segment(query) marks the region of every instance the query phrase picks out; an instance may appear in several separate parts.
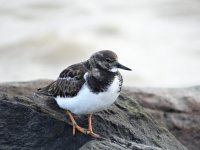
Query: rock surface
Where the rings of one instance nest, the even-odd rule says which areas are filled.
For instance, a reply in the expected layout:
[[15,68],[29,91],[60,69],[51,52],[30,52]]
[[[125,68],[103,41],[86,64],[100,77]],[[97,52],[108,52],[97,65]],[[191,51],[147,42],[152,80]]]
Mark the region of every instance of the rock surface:
[[[95,132],[101,135],[101,138],[97,139],[89,136],[78,133],[74,136],[72,134],[72,128],[63,110],[59,108],[53,99],[46,97],[42,98],[34,96],[33,93],[39,87],[46,85],[50,81],[41,80],[36,81],[16,83],[8,83],[0,84],[0,108],[1,112],[0,117],[0,149],[5,150],[18,149],[22,150],[31,149],[40,149],[44,150],[55,149],[64,150],[68,149],[72,150],[81,149],[79,150],[93,149],[124,150],[122,149],[143,150],[159,150],[163,149],[176,150],[185,150],[187,149],[167,130],[159,124],[141,108],[137,102],[131,98],[129,98],[122,92],[117,101],[107,110],[97,113],[93,117],[93,125]],[[76,120],[80,126],[87,127],[87,116],[76,116]]]
[[139,104],[143,106],[143,107],[147,113],[152,115],[157,121],[167,127],[169,131],[173,133],[180,142],[185,145],[188,149],[193,150],[199,150],[200,146],[200,87],[196,87],[177,89],[158,89],[138,88],[126,87],[123,89],[123,93],[130,98],[136,100]]

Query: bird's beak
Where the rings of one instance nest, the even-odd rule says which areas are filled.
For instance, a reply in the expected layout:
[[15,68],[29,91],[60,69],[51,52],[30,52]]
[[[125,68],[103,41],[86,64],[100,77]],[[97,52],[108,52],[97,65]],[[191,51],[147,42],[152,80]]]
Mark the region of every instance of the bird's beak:
[[116,66],[118,68],[126,70],[133,71],[131,69],[119,63],[117,63]]

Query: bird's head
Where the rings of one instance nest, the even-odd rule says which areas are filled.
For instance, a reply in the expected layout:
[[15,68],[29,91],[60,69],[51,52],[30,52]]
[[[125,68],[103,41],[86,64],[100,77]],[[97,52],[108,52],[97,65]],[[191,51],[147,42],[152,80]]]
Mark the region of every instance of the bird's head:
[[101,50],[103,51],[99,51],[93,54],[90,58],[91,65],[96,68],[101,69],[102,69],[113,72],[117,72],[118,70],[118,68],[131,71],[131,69],[128,69],[130,68],[124,66],[118,62],[118,58],[116,54],[112,51],[108,50]]

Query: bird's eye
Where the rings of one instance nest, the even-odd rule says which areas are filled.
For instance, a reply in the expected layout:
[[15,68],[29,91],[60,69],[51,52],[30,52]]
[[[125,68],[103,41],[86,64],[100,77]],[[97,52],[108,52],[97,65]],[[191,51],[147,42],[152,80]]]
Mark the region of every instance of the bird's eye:
[[106,61],[110,63],[111,62],[113,61],[107,58]]

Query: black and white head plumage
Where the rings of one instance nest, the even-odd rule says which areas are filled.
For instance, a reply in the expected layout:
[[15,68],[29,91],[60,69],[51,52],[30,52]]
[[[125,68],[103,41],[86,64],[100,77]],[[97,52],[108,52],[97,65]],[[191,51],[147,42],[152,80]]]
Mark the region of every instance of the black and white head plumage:
[[93,68],[104,69],[104,70],[108,70],[108,71],[114,68],[116,68],[116,65],[118,61],[118,57],[117,56],[114,52],[107,50],[102,50],[104,51],[100,51],[93,54],[90,58],[90,60],[89,58],[91,64]]
[[[97,93],[105,91],[113,81],[115,76],[118,75],[122,86],[122,77],[116,68],[122,68],[127,70],[131,70],[130,69],[125,67],[118,63],[118,59],[117,55],[113,52],[109,50],[103,50],[93,54],[90,58],[90,59],[84,62],[72,65],[67,68],[61,72],[58,79],[47,86],[43,88],[38,89],[37,94],[41,94],[43,95],[57,97],[57,96],[64,97],[71,97],[76,96],[83,85],[85,83],[87,83],[89,88],[92,92]],[[119,87],[119,92],[121,89],[121,87]]]

